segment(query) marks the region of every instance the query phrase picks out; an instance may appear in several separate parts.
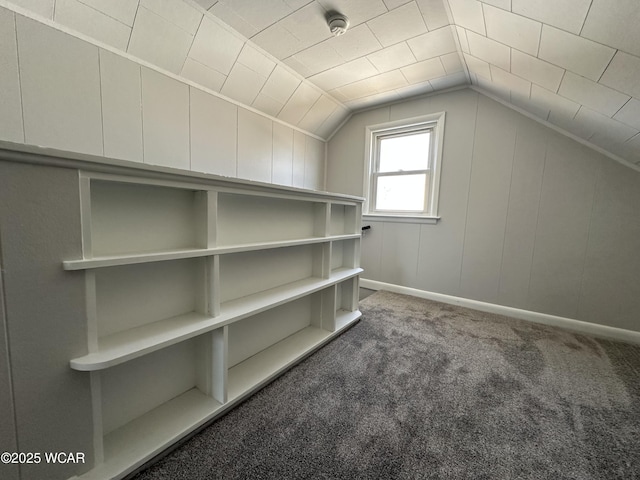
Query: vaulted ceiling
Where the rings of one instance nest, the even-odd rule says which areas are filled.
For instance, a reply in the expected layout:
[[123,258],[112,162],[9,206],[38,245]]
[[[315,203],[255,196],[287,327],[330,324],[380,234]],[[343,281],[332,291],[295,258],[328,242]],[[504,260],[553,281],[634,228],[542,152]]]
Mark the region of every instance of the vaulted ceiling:
[[[67,29],[89,37],[230,98],[325,138],[353,111],[459,85],[473,85],[631,163],[640,164],[640,34],[640,2],[634,0],[206,0],[16,0],[12,2]],[[335,10],[347,15],[351,26],[345,35],[332,37],[325,18]]]

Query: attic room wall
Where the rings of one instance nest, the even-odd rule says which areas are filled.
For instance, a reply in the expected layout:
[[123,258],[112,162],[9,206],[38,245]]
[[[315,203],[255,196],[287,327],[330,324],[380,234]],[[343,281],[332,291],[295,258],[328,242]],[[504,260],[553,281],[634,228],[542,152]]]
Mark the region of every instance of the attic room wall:
[[0,140],[54,148],[62,150],[277,184],[324,190],[325,158],[325,142],[317,138],[261,115],[39,22],[0,7],[0,103],[3,112],[0,118]]
[[391,105],[354,115],[329,142],[327,185],[333,191],[359,195],[363,193],[365,126],[446,110],[446,119],[440,199],[440,220],[436,225],[411,223],[365,222],[373,227],[363,240],[362,253],[363,278],[424,290],[632,330],[640,331],[640,284],[636,281],[640,263],[636,248],[640,243],[640,174],[470,89],[466,89]]

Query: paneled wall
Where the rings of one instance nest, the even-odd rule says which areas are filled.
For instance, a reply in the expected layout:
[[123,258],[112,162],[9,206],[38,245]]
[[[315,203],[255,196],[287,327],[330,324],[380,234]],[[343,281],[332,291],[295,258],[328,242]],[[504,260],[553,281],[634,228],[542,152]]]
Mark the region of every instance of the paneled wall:
[[440,199],[440,220],[436,225],[407,223],[365,222],[373,226],[362,242],[363,278],[632,330],[640,331],[640,257],[636,251],[640,242],[640,174],[472,90],[466,89],[397,104],[354,115],[328,144],[327,188],[332,191],[363,195],[365,126],[446,110],[446,119]]
[[272,183],[324,190],[325,142],[301,131],[182,82],[51,27],[0,7],[0,139],[113,158]]

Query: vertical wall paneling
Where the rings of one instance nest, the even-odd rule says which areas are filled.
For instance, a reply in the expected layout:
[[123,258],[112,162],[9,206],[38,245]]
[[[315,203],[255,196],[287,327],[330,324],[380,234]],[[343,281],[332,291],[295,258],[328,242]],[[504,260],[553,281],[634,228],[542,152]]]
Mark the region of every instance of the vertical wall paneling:
[[569,139],[556,135],[550,135],[543,178],[529,293],[529,309],[571,318],[575,318],[578,310],[578,299],[582,280],[589,227],[593,204],[597,171],[603,159],[590,150]]
[[324,172],[325,143],[322,141],[312,137],[307,136],[306,140],[304,174],[304,187],[309,189],[324,190]]
[[266,182],[271,182],[272,166],[272,143],[273,139],[272,126],[273,122],[265,117],[244,109],[240,108],[238,114],[238,177],[240,178]]
[[389,106],[378,109],[354,115],[332,138],[328,145],[328,157],[333,161],[327,161],[327,190],[342,193],[363,196],[364,175],[367,168],[365,157],[365,129],[367,125],[373,125],[389,121]]
[[305,165],[305,155],[307,136],[295,129],[293,140],[293,162],[292,185],[296,187],[304,187]]
[[[435,97],[428,97],[428,106],[424,105],[423,113],[446,111],[444,147],[444,160],[442,164],[439,206],[440,221],[435,225],[421,224],[420,245],[418,267],[417,288],[453,295],[459,295],[460,278],[471,169],[476,122],[478,95],[474,92],[468,90]],[[398,114],[392,106],[394,117]]]
[[2,113],[0,117],[0,140],[24,143],[21,95],[20,88],[15,21],[15,15],[8,10],[0,7],[0,104]]
[[195,88],[190,87],[190,130],[191,152],[191,170],[199,172],[218,174],[224,176],[235,177],[237,173],[237,129],[238,107],[233,104]]
[[538,210],[546,152],[547,136],[548,131],[535,122],[521,117],[517,123],[517,129],[514,160],[508,205],[507,222],[505,233],[498,303],[511,306],[521,306],[526,304],[527,300],[538,215]]
[[277,122],[273,122],[273,164],[272,181],[276,184],[291,186],[293,181],[293,144],[294,132],[291,128]]
[[497,302],[506,220],[516,133],[515,122],[518,114],[481,95],[478,106],[478,117],[483,119],[476,123],[473,160],[469,195],[460,290],[463,297],[490,302]]
[[142,66],[142,101],[143,123],[144,153],[144,162],[150,164],[190,170],[189,145],[189,86]]
[[21,86],[22,90],[25,136],[25,143],[77,152],[98,155],[103,155],[102,124],[98,48],[88,43],[17,14],[16,18]]
[[140,65],[105,50],[100,49],[100,58],[101,93],[104,136],[104,156],[139,162],[143,162],[141,94]]
[[[18,451],[18,447],[16,435],[15,417],[13,401],[13,395],[11,383],[10,364],[10,355],[6,333],[7,325],[5,315],[4,293],[2,273],[3,269],[1,248],[3,247],[0,242],[0,411],[4,413],[0,417],[0,445],[2,445],[3,451]],[[19,468],[17,464],[2,464],[0,467],[0,473],[3,479],[12,480],[18,480],[19,476]]]
[[[638,312],[640,311],[640,283],[637,276],[640,271],[640,257],[637,250],[640,243],[640,200],[640,173],[630,171],[625,167],[616,163],[605,161],[598,179],[588,239],[587,251],[578,312],[578,317],[596,323],[608,322],[614,326],[632,330],[640,329]],[[615,249],[610,245],[615,241]]]
[[380,261],[381,276],[389,283],[414,287],[417,273],[417,265],[416,260],[418,256],[420,229],[420,225],[415,224],[395,223],[385,223],[383,228],[382,237],[381,263]]
[[[90,378],[69,369],[69,359],[87,353],[87,332],[85,306],[84,275],[64,271],[60,266],[61,258],[81,258],[80,213],[77,171],[71,170],[2,162],[0,166],[0,190],[3,194],[0,210],[1,237],[7,330],[12,346],[11,351],[17,434],[22,452],[85,452],[87,462],[83,465],[63,464],[55,466],[56,478],[66,478],[90,469],[94,461]],[[51,478],[51,465],[44,463],[21,465],[22,478]]]
[[381,257],[384,223],[368,221],[364,224],[372,227],[363,234],[361,246],[361,267],[364,269],[363,278],[379,281],[383,281],[380,270]]

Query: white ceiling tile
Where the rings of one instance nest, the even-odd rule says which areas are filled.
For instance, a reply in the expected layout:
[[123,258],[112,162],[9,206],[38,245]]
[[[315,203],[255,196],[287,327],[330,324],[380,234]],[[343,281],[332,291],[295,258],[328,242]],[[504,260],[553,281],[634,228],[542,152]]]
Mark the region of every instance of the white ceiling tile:
[[140,5],[150,10],[191,34],[194,35],[203,17],[203,13],[185,2],[172,0],[140,0]]
[[440,56],[440,59],[448,76],[449,75],[465,70],[460,60],[460,56],[458,52],[454,52],[446,55]]
[[534,101],[530,98],[526,98],[521,96],[512,96],[511,101],[513,104],[533,114],[542,120],[546,120],[550,112],[550,110],[541,105]]
[[463,28],[456,26],[456,30],[460,44],[460,47],[463,53],[465,53],[469,54],[470,52],[469,46],[467,38],[466,30]]
[[599,82],[603,84],[633,96],[640,98],[640,58],[620,51],[618,51],[604,73]]
[[465,62],[470,73],[482,76],[490,80],[491,79],[491,75],[489,63],[468,54],[463,54]]
[[331,66],[331,65],[340,63],[338,60],[331,63],[325,63],[326,59],[320,57],[317,59],[312,57],[312,61],[309,66],[303,63],[298,59],[297,54],[284,60],[283,63],[290,67],[290,68],[303,77],[308,77]]
[[435,30],[450,24],[443,2],[443,0],[416,0],[428,30]]
[[0,107],[2,111],[0,118],[0,139],[13,142],[24,143],[23,119],[23,113],[21,93],[16,32],[16,22],[14,13],[4,8],[0,8],[0,86]]
[[181,75],[186,78],[198,84],[217,92],[219,93],[227,77],[219,72],[204,65],[188,57],[182,69]]
[[200,27],[197,32],[188,56],[199,62],[224,74],[228,75],[242,48],[244,43],[241,39],[224,28],[213,20],[205,17],[202,22]]
[[486,35],[484,18],[481,3],[475,0],[448,0],[452,12],[453,20],[456,25],[483,35]]
[[543,87],[554,92],[557,92],[565,70],[514,49],[511,58],[511,72]]
[[512,92],[529,99],[531,84],[532,83],[492,65],[490,66],[491,72],[492,80],[496,85],[504,87]]
[[640,100],[635,98],[631,98],[614,116],[613,118],[628,125],[640,130]]
[[613,143],[621,143],[630,139],[638,133],[636,129],[621,123],[606,116],[582,106],[575,117],[575,120],[589,126],[594,133],[588,139],[599,145],[604,146]]
[[120,22],[76,0],[58,0],[56,4],[55,17],[55,21],[72,29],[85,34],[97,40],[123,51],[126,50],[131,32],[131,28]]
[[484,8],[487,36],[493,39],[530,54],[537,55],[541,29],[541,23],[503,10],[486,4]]
[[341,86],[375,75],[379,73],[373,65],[365,58],[361,58],[344,64],[313,76],[308,79],[324,90],[328,91]]
[[629,99],[629,96],[622,94],[603,85],[591,81],[570,72],[566,72],[559,89],[558,93],[563,96],[588,107],[610,117],[614,115]]
[[573,118],[580,107],[580,105],[572,101],[543,88],[537,85],[532,84],[530,99],[534,102],[541,108],[543,108],[568,118]]
[[512,6],[511,10],[516,13],[562,29],[577,34],[580,32],[590,6],[592,0],[512,0]]
[[365,24],[363,24],[339,37],[333,37],[310,47],[297,53],[291,57],[285,59],[285,63],[305,77],[313,75],[332,68],[349,61],[380,49],[381,45]]
[[344,34],[340,36],[331,38],[325,42],[331,45],[340,55],[346,62],[369,54],[379,50],[383,47],[365,23],[348,31]]
[[556,112],[552,111],[549,116],[548,121],[566,131],[586,140],[595,133],[594,125],[583,122]]
[[[426,81],[427,82],[423,82],[397,89],[394,91],[402,98],[409,98],[414,96],[432,92],[434,89],[430,82]],[[443,79],[448,77],[440,77]]]
[[276,100],[261,92],[257,96],[252,105],[252,106],[265,113],[274,117],[276,117],[281,110],[284,105],[284,103],[279,102]]
[[254,0],[221,0],[209,10],[224,21],[229,17],[229,9],[247,23],[256,29],[256,31],[260,31],[290,14],[294,10],[282,0],[262,0],[258,2]]
[[367,56],[369,60],[380,72],[384,72],[396,69],[417,62],[411,50],[405,42],[402,42],[395,45],[371,54]]
[[[511,0],[481,0],[484,4],[488,4],[502,9],[507,11],[511,11]],[[485,10],[485,14],[486,16],[486,12]]]
[[217,0],[193,0],[204,9],[207,10],[217,3]]
[[382,0],[318,0],[318,3],[322,5],[327,11],[337,11],[347,16],[352,27],[360,24],[387,12],[387,8]]
[[12,3],[24,8],[37,14],[49,19],[52,19],[53,17],[54,6],[55,0],[12,0]]
[[338,107],[325,121],[315,132],[319,136],[326,139],[336,130],[349,115],[349,111],[344,107]]
[[301,83],[300,79],[281,66],[278,65],[267,80],[261,92],[270,97],[283,104],[286,103],[291,96]]
[[323,123],[327,120],[338,107],[336,103],[326,95],[319,96],[319,98],[299,123],[298,126],[303,129],[312,132],[314,132],[321,127]]
[[145,8],[140,7],[136,16],[131,37],[128,48],[128,53],[150,62],[173,73],[180,73],[193,39],[192,35]]
[[412,84],[421,82],[435,78],[441,77],[447,75],[439,58],[432,59],[426,60],[400,69],[410,84]]
[[281,111],[278,115],[278,118],[293,125],[297,125],[320,97],[320,93],[315,89],[309,85],[302,83],[296,90],[287,102]]
[[238,62],[233,67],[222,88],[220,93],[241,102],[246,105],[251,105],[266,82],[266,77],[262,76]]
[[412,0],[383,0],[388,10],[391,10],[403,5],[407,3]]
[[257,73],[266,78],[271,74],[275,67],[276,63],[254,47],[247,43],[246,42],[237,60],[245,66],[253,70]]
[[129,26],[132,26],[134,21],[139,2],[138,0],[111,0],[106,2],[103,0],[80,0],[85,4],[90,6],[115,19]]
[[615,50],[583,38],[543,24],[539,53],[538,57],[542,59],[578,74],[596,81],[598,80],[613,57]]
[[371,95],[403,87],[407,85],[407,81],[399,69],[364,79],[331,91],[331,93],[337,92],[345,101],[349,101]]
[[274,24],[252,37],[251,38],[252,41],[278,59],[282,60],[300,51],[309,46],[303,45],[301,41],[279,24]]
[[234,29],[247,38],[251,38],[260,31],[259,29],[244,19],[241,15],[228,4],[222,2],[218,2],[208,9],[210,13]]
[[[300,41],[300,50],[315,44],[332,36],[325,18],[326,12],[322,6],[316,2],[312,2],[306,6],[294,12],[280,21],[279,24]],[[252,0],[246,0],[254,3],[256,2]]]
[[457,86],[464,85],[469,83],[468,78],[465,72],[459,72],[454,74],[448,75],[434,79],[430,80],[430,83],[435,90],[440,90]]
[[387,92],[385,93],[380,93],[358,99],[347,103],[347,106],[353,110],[362,109],[385,102],[389,102],[397,100],[401,100],[400,95],[395,92]]
[[[389,46],[427,32],[427,29],[420,12],[415,2],[407,4],[371,20],[367,23],[371,29],[383,46]],[[403,27],[398,28],[399,24]]]
[[638,56],[640,56],[640,21],[640,7],[637,0],[593,0],[583,29],[580,35]]
[[338,89],[331,90],[327,93],[330,95],[335,99],[338,101],[343,103],[349,100],[350,99],[343,94],[342,95],[340,88],[344,88],[343,87],[339,87]]
[[477,85],[487,92],[487,93],[491,94],[508,102],[510,102],[510,91],[497,84],[486,78],[481,76],[476,76]]
[[457,51],[451,28],[447,26],[427,33],[411,39],[407,41],[408,44],[415,56],[417,60],[423,60]]
[[474,56],[508,71],[510,70],[510,48],[502,44],[470,31],[467,31],[467,37],[469,44],[471,54]]

